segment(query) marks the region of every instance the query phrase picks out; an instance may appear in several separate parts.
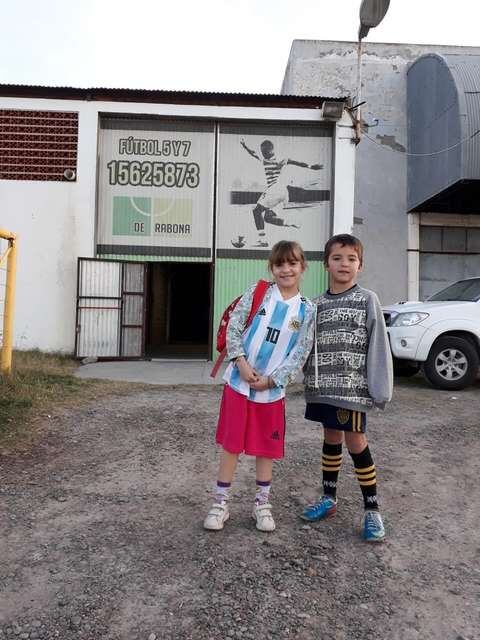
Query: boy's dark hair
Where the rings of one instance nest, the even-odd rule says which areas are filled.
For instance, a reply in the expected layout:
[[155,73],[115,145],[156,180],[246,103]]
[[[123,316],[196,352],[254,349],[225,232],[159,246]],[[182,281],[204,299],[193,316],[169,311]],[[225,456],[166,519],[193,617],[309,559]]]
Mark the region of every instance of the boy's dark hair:
[[267,139],[260,144],[260,148],[262,152],[262,153],[268,148],[273,149],[274,147],[273,142]]
[[361,267],[363,264],[363,246],[360,240],[356,237],[352,235],[348,234],[337,234],[329,239],[325,245],[324,252],[324,265],[327,266],[329,257],[335,244],[340,244],[341,247],[348,246],[354,248],[358,256]]
[[303,267],[306,268],[306,261],[303,249],[299,243],[295,241],[289,241],[283,240],[276,243],[271,250],[268,261],[270,270],[271,270],[273,266],[282,264],[285,261],[292,260],[296,260],[300,261]]

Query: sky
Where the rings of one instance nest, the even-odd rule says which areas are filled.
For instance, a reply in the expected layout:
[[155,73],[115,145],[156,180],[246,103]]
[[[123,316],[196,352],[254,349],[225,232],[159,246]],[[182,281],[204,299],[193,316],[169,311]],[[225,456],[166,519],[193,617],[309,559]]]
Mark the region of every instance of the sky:
[[[351,41],[357,38],[360,0],[135,0],[61,0],[0,0],[0,84],[22,84],[51,86],[128,88],[265,93],[279,93],[292,43],[294,39]],[[480,2],[472,0],[391,0],[389,10],[383,22],[367,36],[367,41],[480,46]]]

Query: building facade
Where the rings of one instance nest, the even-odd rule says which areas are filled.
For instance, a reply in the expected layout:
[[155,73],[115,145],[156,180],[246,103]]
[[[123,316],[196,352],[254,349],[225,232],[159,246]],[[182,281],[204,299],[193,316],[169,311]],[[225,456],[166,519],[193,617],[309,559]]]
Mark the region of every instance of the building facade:
[[352,229],[355,150],[352,123],[343,98],[210,94],[202,93],[6,86],[0,86],[0,225],[16,233],[19,240],[15,326],[15,348],[73,353],[80,357],[213,357],[215,329],[223,308],[257,278],[267,276],[266,262],[271,246],[280,239],[297,239],[305,250],[310,265],[303,282],[306,295],[314,295],[326,285],[321,252],[330,234]]
[[[362,45],[361,68],[361,90],[363,135],[356,152],[355,207],[353,232],[365,243],[366,259],[361,281],[368,287],[378,291],[382,303],[422,299],[454,280],[480,274],[480,206],[475,195],[480,176],[478,170],[478,104],[480,81],[479,48],[404,44],[366,43]],[[293,42],[281,92],[308,95],[319,92],[334,95],[351,96],[354,103],[359,92],[357,85],[358,44],[351,42],[298,41]]]

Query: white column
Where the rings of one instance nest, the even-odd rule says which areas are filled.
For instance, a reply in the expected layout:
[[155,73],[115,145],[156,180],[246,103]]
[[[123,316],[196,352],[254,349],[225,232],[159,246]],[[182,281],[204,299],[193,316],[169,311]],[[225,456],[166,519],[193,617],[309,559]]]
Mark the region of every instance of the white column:
[[408,214],[408,246],[407,248],[408,254],[407,268],[408,272],[408,300],[419,300],[419,256],[420,226],[420,215],[416,213]]
[[334,136],[334,162],[335,166],[333,180],[333,215],[332,234],[347,233],[352,233],[354,213],[355,158],[356,147],[353,141],[354,133],[350,116],[345,113],[341,120],[336,124]]

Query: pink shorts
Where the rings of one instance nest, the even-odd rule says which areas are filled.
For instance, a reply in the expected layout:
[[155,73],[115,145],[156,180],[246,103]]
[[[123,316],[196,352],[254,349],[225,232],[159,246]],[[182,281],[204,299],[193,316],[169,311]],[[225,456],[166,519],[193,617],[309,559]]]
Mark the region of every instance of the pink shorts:
[[216,435],[216,442],[221,445],[227,452],[238,454],[244,452],[248,455],[277,459],[283,458],[284,454],[285,422],[285,398],[269,403],[256,403],[225,385],[222,398]]

